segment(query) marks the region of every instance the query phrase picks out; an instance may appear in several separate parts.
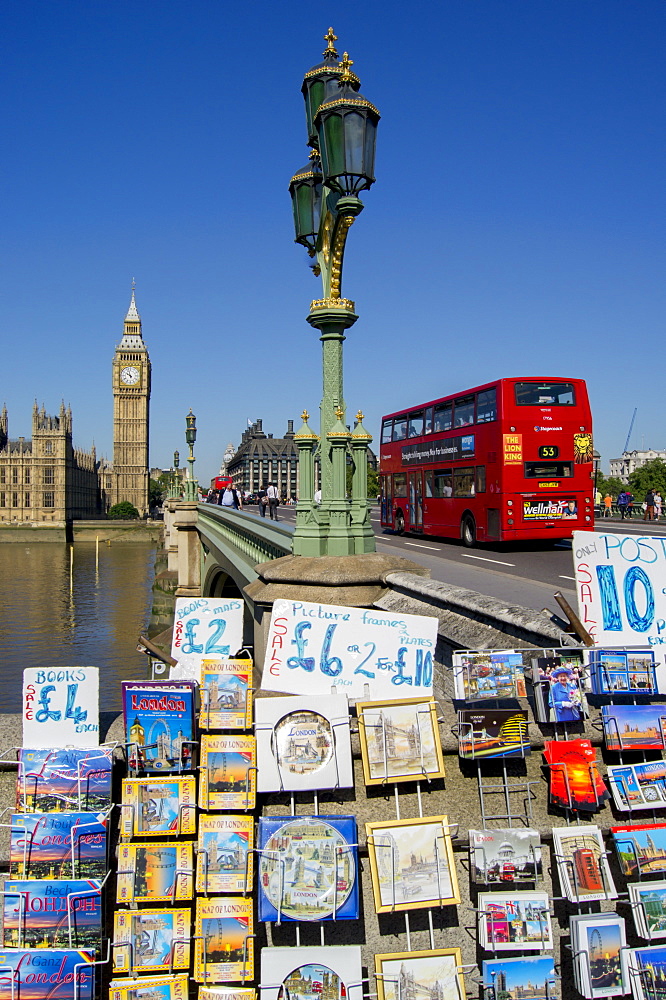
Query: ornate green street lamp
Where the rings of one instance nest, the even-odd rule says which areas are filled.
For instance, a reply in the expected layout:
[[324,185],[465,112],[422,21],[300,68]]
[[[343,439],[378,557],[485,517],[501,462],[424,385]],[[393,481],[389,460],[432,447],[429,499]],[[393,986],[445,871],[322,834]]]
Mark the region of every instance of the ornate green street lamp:
[[[302,90],[305,101],[308,146],[312,147],[309,162],[292,177],[290,186],[297,243],[303,245],[315,262],[310,267],[322,280],[322,297],[312,301],[307,321],[320,332],[323,359],[323,394],[321,403],[319,444],[312,448],[313,433],[305,420],[294,441],[299,445],[300,487],[293,552],[297,555],[347,555],[376,551],[367,498],[367,447],[371,439],[363,427],[355,437],[348,430],[344,420],[346,409],[343,394],[343,344],[345,333],[357,320],[354,302],[341,296],[344,250],[349,229],[364,207],[357,194],[374,184],[375,143],[379,112],[359,91],[360,83],[346,51],[339,62],[332,27],[328,30],[323,61],[305,74]],[[313,503],[314,474],[302,464],[319,460],[322,498],[319,504]],[[346,470],[348,459],[353,467],[351,504],[345,494]]]
[[196,418],[191,409],[189,413],[186,417],[186,432],[185,436],[189,449],[189,455],[187,460],[190,465],[188,478],[186,479],[183,497],[185,501],[196,501],[198,492],[198,484],[194,478],[194,464],[195,460],[193,452],[193,447],[196,440]]
[[169,495],[169,499],[176,499],[180,496],[179,479],[179,475],[178,471],[179,467],[179,451],[175,450],[173,457],[173,465]]

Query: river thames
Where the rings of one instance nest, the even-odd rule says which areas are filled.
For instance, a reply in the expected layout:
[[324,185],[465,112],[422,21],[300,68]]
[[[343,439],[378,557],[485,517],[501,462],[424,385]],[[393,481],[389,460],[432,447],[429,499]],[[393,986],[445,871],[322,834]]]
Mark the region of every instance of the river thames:
[[100,543],[97,569],[95,543],[77,542],[74,546],[73,570],[70,582],[70,546],[57,543],[22,544],[10,543],[0,544],[0,659],[3,683],[0,687],[0,712],[17,713],[21,710],[22,671],[24,667],[97,666],[100,670],[100,710],[107,711],[121,709],[120,680],[125,679],[146,679],[150,660],[136,650],[138,636],[146,631],[150,618],[155,555],[155,546],[147,543],[113,544]]

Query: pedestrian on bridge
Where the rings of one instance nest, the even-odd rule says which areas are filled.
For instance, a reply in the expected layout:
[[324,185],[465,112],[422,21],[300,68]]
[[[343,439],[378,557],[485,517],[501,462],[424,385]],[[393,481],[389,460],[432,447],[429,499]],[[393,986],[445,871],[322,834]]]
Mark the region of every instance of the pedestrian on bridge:
[[278,520],[277,509],[279,502],[279,496],[277,488],[274,483],[270,483],[267,489],[267,493],[269,505],[269,513],[271,519]]
[[611,517],[611,510],[613,501],[611,495],[607,494],[604,499],[604,517]]

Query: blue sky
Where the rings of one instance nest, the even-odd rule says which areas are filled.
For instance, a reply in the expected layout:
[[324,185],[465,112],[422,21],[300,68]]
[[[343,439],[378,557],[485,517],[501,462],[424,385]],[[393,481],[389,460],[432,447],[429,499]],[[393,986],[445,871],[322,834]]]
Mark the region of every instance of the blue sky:
[[2,6],[4,136],[0,312],[4,357],[0,399],[8,405],[11,437],[29,434],[33,398],[55,413],[62,397],[73,407],[75,444],[112,456],[111,362],[135,277],[137,302],[153,366],[151,464],[169,467],[175,447],[185,454],[185,416],[191,406],[197,417],[196,473],[203,482],[217,471],[227,441],[237,442],[250,417],[279,437],[306,406],[316,428],[321,390],[320,343],[304,317],[320,290],[304,250],[294,244],[288,180],[307,159],[301,85],[304,71],[319,61],[329,23],[353,60],[365,94],[380,110],[375,186],[364,195],[366,209],[349,234],[342,290],[360,315],[345,344],[345,393],[349,420],[360,406],[375,437],[381,414],[506,375],[572,375],[588,379],[602,468],[623,449],[634,407],[639,407],[630,446],[664,448],[665,101],[666,0],[370,0],[331,6],[219,0],[37,0],[6,0]]

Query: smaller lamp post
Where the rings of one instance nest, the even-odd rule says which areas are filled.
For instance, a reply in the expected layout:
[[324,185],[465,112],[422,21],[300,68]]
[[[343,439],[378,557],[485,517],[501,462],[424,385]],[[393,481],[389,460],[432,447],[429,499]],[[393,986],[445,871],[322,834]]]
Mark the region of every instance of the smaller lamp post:
[[599,470],[600,461],[601,457],[599,452],[595,449],[593,452],[594,476],[594,483],[593,490],[594,488],[593,501],[593,510],[596,505],[597,499],[597,486]]
[[194,464],[195,460],[193,452],[193,447],[196,440],[196,418],[191,409],[189,413],[186,417],[186,442],[189,447],[189,455],[187,460],[189,463],[189,473],[185,483],[185,488],[183,498],[187,501],[197,501],[198,484],[194,478]]
[[176,499],[180,496],[179,481],[179,453],[176,449],[173,456],[173,465],[169,495],[169,499]]

